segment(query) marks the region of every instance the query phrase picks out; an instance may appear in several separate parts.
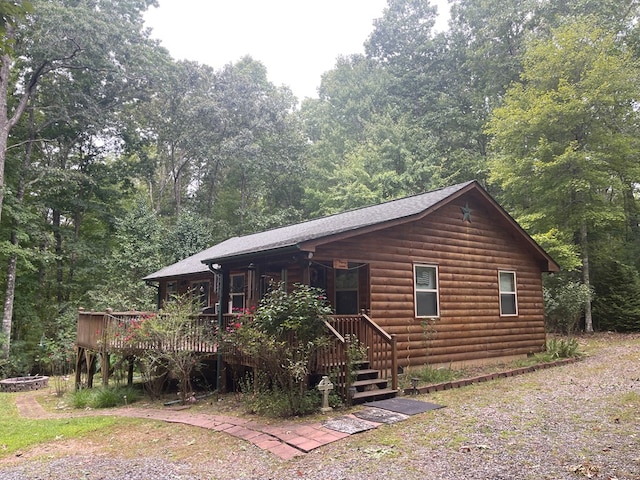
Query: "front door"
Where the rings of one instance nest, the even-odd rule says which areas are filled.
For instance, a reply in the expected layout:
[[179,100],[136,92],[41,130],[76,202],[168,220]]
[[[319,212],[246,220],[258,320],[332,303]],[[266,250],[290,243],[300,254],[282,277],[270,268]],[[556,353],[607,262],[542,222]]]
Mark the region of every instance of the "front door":
[[335,269],[335,306],[336,314],[359,314],[359,267],[345,269]]

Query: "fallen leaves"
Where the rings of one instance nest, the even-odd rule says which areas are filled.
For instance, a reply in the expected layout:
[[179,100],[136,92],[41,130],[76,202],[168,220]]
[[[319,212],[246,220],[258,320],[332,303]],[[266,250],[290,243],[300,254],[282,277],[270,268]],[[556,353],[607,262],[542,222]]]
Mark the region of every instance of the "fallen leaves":
[[375,447],[370,447],[362,450],[363,454],[376,459],[379,459],[387,455],[392,455],[396,452],[392,448],[382,447],[377,448]]
[[592,478],[598,475],[599,471],[600,471],[599,467],[593,464],[588,463],[584,464],[573,465],[569,467],[568,466],[568,470],[573,473],[585,476],[587,478]]
[[460,453],[468,453],[475,449],[480,450],[487,450],[491,448],[489,445],[481,444],[477,445],[464,445],[459,448]]

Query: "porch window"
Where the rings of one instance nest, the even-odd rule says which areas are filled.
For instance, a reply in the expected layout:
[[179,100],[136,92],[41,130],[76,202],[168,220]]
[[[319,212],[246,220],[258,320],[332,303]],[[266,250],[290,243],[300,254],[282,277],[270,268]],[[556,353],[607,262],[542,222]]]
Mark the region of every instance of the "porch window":
[[203,281],[201,282],[192,282],[190,289],[192,297],[195,302],[200,308],[204,308],[209,306],[210,290],[210,283],[207,281]]
[[513,316],[517,315],[517,303],[516,280],[516,276],[515,272],[509,271],[499,271],[499,282],[500,304],[500,312],[501,316]]
[[177,282],[175,281],[171,281],[166,283],[166,296],[165,301],[171,301],[178,293]]
[[335,306],[336,314],[358,314],[358,282],[359,284],[358,268],[353,268],[346,270],[335,270],[335,286],[336,304]]
[[422,265],[414,265],[414,271],[415,313],[416,317],[425,318],[439,317],[438,284],[438,270],[436,266]]
[[245,274],[234,274],[230,276],[230,295],[231,299],[230,304],[230,311],[233,313],[239,313],[244,311],[245,307]]

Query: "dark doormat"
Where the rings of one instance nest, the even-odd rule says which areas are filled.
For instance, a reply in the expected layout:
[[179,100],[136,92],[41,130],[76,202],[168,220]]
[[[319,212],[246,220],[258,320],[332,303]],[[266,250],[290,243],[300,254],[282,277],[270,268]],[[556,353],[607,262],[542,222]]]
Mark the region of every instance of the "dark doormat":
[[353,413],[353,415],[361,419],[373,422],[380,423],[391,424],[405,420],[409,417],[404,414],[391,411],[379,408],[367,407],[361,411]]
[[362,406],[379,408],[407,415],[413,415],[436,409],[443,408],[443,406],[427,402],[401,398],[392,398],[383,400],[366,403]]

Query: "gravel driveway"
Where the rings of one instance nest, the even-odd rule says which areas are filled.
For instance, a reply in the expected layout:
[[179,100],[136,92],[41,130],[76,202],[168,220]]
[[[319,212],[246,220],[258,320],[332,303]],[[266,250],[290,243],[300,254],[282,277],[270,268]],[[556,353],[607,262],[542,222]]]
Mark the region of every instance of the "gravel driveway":
[[[250,479],[452,479],[580,479],[587,478],[640,480],[640,335],[600,335],[583,338],[584,350],[590,354],[578,363],[418,397],[447,407],[415,416],[405,421],[353,436],[289,461],[279,460],[252,445],[234,445],[234,453],[217,457],[200,454],[176,460],[170,451],[151,450],[132,459],[130,452],[111,454],[54,451],[44,458],[24,458],[0,470],[0,479]],[[212,444],[222,444],[229,439],[218,432],[206,432]]]

